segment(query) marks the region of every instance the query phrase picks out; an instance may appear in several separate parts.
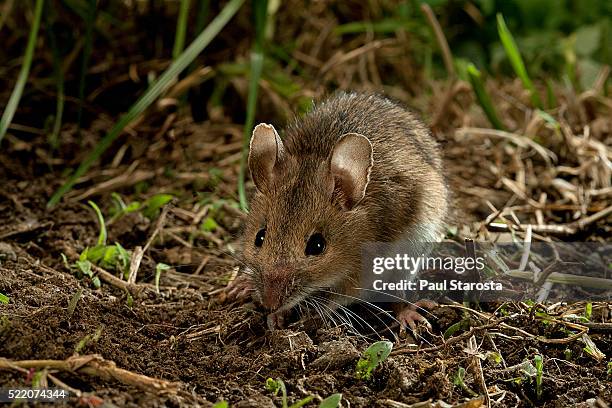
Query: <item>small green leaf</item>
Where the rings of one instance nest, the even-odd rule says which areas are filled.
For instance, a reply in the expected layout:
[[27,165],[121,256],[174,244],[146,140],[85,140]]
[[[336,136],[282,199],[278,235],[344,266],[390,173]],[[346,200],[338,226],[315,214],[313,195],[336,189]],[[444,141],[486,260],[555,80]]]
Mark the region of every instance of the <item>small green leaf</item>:
[[356,377],[359,379],[364,379],[366,380],[370,378],[374,369],[388,357],[392,350],[393,344],[388,341],[379,341],[374,343],[366,349],[363,355],[359,360],[356,367]]
[[444,338],[447,339],[449,338],[458,331],[460,330],[464,330],[468,328],[469,328],[469,319],[463,319],[460,321],[455,323],[448,328],[444,333]]
[[214,404],[212,408],[228,408],[229,406],[228,402],[223,400]]
[[80,261],[76,261],[75,265],[82,274],[86,276],[92,277],[94,275],[93,274],[91,270],[92,263],[88,260],[78,260]]
[[323,400],[319,406],[319,408],[337,408],[342,398],[342,394],[341,393],[337,393],[330,396],[329,396]]
[[150,219],[154,219],[159,213],[160,209],[174,198],[174,196],[169,194],[158,194],[149,198],[144,204],[144,208],[142,212],[144,216]]
[[215,231],[218,227],[219,226],[218,224],[213,217],[209,216],[202,222],[202,223],[200,227],[203,231],[207,232],[211,232]]
[[141,203],[137,201],[133,201],[135,202],[132,202],[125,207],[124,211],[126,214],[138,211],[141,207]]
[[4,304],[8,304],[10,300],[10,298],[4,294],[2,293],[0,293],[0,303]]
[[492,362],[496,366],[501,364],[503,361],[502,356],[497,352],[490,352],[492,351],[486,353],[486,355],[487,359]]
[[107,245],[98,245],[92,248],[86,248],[81,255],[83,257],[84,255],[84,260],[88,260],[96,264],[104,259],[107,249]]

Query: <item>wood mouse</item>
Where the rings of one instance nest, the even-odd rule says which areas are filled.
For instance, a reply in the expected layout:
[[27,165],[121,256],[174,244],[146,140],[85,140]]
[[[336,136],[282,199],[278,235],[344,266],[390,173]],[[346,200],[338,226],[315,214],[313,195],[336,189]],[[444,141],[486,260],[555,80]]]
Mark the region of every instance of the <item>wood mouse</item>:
[[[315,105],[311,111],[288,126],[281,137],[271,124],[258,124],[251,137],[248,165],[257,191],[252,198],[242,237],[240,258],[242,263],[241,274],[227,286],[227,298],[234,299],[252,295],[269,313],[267,320],[269,329],[282,328],[285,317],[293,307],[311,304],[310,297],[326,301],[330,310],[353,303],[361,294],[361,248],[364,243],[406,240],[418,242],[437,242],[442,238],[448,205],[448,194],[438,147],[426,126],[406,109],[382,96],[363,93],[339,93]],[[414,328],[415,321],[426,321],[414,308],[400,302],[397,306],[396,316],[401,325]]]

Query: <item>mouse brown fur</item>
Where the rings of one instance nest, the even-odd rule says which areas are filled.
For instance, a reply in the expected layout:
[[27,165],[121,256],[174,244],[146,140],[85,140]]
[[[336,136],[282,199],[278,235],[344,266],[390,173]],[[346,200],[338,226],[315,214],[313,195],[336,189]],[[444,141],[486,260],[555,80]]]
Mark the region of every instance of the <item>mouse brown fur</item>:
[[428,129],[412,113],[396,103],[375,94],[339,93],[315,105],[311,111],[288,126],[280,137],[271,125],[259,124],[252,134],[249,166],[257,191],[252,198],[242,238],[243,288],[252,289],[254,296],[270,313],[268,323],[273,328],[282,325],[282,317],[288,310],[317,293],[327,293],[333,303],[346,305],[359,294],[361,267],[361,245],[368,242],[406,240],[432,242],[440,239],[447,210],[448,194],[438,148]]

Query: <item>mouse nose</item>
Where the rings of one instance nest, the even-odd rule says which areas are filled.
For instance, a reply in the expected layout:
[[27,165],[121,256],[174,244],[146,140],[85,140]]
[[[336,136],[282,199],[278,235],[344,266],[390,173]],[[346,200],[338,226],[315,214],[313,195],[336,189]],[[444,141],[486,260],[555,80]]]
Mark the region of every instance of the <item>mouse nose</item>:
[[287,297],[289,291],[290,269],[285,265],[281,265],[273,268],[264,275],[262,302],[263,307],[271,311],[276,310],[282,306],[286,297]]

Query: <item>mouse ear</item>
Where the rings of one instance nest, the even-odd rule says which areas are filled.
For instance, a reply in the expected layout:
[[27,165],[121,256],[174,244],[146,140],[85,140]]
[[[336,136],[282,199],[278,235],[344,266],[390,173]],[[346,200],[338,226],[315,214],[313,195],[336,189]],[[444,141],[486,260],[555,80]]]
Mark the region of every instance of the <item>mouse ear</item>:
[[272,125],[261,123],[254,128],[250,143],[250,149],[248,159],[248,165],[253,179],[256,186],[259,191],[264,193],[268,192],[273,175],[273,171],[276,164],[280,162],[284,154],[284,146],[278,134]]
[[362,135],[355,133],[347,133],[341,137],[334,147],[330,160],[330,168],[334,181],[334,192],[341,191],[341,198],[345,209],[351,209],[361,201],[365,195],[366,189],[369,182],[370,173],[373,162],[373,150],[372,145],[368,138]]

